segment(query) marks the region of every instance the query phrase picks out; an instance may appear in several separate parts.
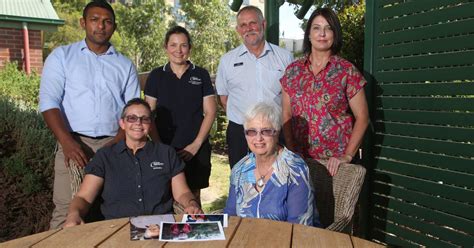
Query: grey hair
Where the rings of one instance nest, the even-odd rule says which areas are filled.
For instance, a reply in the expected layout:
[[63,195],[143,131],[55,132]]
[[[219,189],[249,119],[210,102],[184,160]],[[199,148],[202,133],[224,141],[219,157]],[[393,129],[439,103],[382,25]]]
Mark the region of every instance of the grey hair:
[[264,20],[264,17],[262,11],[257,7],[252,5],[248,5],[239,10],[236,16],[238,18],[241,13],[245,11],[252,11],[257,14],[257,16],[261,24]]
[[247,128],[247,123],[252,120],[258,117],[262,117],[265,120],[269,121],[274,129],[280,132],[282,124],[282,112],[280,107],[273,103],[265,102],[259,102],[248,109],[244,115],[244,128]]

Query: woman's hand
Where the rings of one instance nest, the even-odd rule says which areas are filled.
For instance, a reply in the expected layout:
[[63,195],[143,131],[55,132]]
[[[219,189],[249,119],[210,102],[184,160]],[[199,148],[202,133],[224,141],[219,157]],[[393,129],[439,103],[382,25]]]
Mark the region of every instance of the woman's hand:
[[187,214],[203,214],[203,212],[201,208],[194,206],[189,206],[184,209]]
[[78,225],[84,224],[84,222],[80,216],[78,212],[77,214],[68,214],[65,222],[63,226],[64,227],[70,227]]
[[188,201],[188,206],[184,209],[187,214],[193,214],[191,215],[199,214],[203,214],[203,212],[199,205],[198,201],[195,199],[193,198]]
[[185,148],[177,152],[178,156],[185,161],[189,161],[190,160],[195,156],[199,149],[201,145],[200,145],[195,142],[193,142],[185,147]]
[[353,158],[349,155],[345,155],[341,157],[330,157],[327,163],[327,168],[329,172],[330,175],[332,176],[336,175],[336,174],[341,163],[350,163],[352,159]]

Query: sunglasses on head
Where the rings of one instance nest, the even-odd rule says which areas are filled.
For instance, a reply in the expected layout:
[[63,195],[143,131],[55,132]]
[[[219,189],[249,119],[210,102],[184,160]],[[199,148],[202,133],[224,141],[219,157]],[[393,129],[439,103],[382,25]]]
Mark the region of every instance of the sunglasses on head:
[[244,132],[246,136],[253,137],[258,135],[259,134],[263,136],[265,136],[269,137],[274,136],[277,132],[277,130],[270,128],[266,128],[264,129],[259,129],[261,130],[255,129],[246,129]]
[[148,116],[143,116],[139,117],[135,115],[127,115],[125,118],[125,120],[129,123],[135,123],[139,121],[143,124],[150,124],[151,122],[151,118]]

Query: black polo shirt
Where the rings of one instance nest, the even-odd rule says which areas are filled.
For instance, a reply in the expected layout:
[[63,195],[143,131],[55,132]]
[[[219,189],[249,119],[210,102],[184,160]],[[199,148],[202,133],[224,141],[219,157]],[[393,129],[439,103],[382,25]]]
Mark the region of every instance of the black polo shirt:
[[169,63],[164,66],[154,69],[149,75],[145,88],[145,95],[157,99],[156,118],[156,125],[161,139],[164,143],[180,149],[193,142],[199,131],[203,118],[203,97],[214,95],[214,89],[212,85],[209,73],[204,69],[193,64],[188,61],[189,65],[187,70],[179,80],[172,70]]
[[103,200],[101,207],[102,214],[107,219],[144,215],[173,213],[172,207],[173,201],[171,189],[171,178],[178,174],[184,169],[184,163],[178,158],[174,149],[167,145],[160,143],[147,142],[145,146],[137,151],[135,155],[126,145],[124,141],[121,141],[113,146],[100,148],[94,157],[87,165],[85,169],[85,173],[104,178],[103,190],[101,196]]

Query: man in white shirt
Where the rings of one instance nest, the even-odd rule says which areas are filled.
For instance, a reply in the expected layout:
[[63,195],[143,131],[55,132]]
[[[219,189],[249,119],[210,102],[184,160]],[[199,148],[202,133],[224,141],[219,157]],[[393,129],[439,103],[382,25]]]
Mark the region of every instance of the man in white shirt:
[[236,29],[243,41],[243,44],[227,53],[221,58],[217,73],[216,82],[216,88],[222,105],[226,112],[229,122],[226,135],[228,147],[229,161],[231,168],[242,158],[247,154],[248,149],[244,134],[243,123],[243,115],[249,107],[259,102],[268,102],[272,101],[281,107],[281,87],[279,81],[283,74],[286,68],[293,60],[292,54],[288,51],[265,41],[264,36],[264,31],[266,27],[266,22],[260,9],[254,6],[246,6],[239,11],[237,15],[237,25]]

